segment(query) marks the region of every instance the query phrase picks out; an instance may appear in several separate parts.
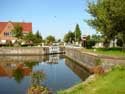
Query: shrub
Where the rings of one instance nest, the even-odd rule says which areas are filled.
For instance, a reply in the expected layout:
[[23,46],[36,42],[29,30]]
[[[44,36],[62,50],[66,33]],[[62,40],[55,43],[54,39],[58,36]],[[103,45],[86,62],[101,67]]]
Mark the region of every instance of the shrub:
[[87,40],[86,43],[86,48],[90,49],[90,47],[91,49],[94,45],[95,47],[96,41],[92,40]]

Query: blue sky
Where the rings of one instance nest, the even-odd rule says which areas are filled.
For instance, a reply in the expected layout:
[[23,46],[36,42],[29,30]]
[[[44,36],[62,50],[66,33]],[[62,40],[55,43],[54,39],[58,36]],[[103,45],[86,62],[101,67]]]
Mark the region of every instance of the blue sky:
[[89,14],[88,15],[85,9],[87,8],[87,1],[89,0],[0,0],[0,21],[10,21],[23,22],[21,21],[28,22],[32,22],[33,26],[33,32],[35,32],[38,30],[40,31],[43,37],[45,37],[49,35],[52,35],[58,38],[63,38],[64,34],[69,31],[69,30],[74,31],[76,23],[77,24],[79,24],[82,32],[82,34],[95,34],[95,30],[88,26],[84,20],[91,18]]

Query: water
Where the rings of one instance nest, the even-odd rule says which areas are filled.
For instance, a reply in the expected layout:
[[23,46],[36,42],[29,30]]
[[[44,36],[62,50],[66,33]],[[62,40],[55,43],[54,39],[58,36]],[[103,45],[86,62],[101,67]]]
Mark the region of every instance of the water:
[[34,79],[36,79],[33,77],[33,73],[36,74],[40,75],[44,78],[40,81],[36,81],[37,84],[45,86],[52,90],[54,92],[56,92],[58,90],[66,89],[74,85],[75,84],[85,80],[89,75],[89,73],[82,67],[76,63],[64,57],[64,55],[49,55],[45,56],[0,56],[0,94],[27,94],[27,92],[28,88],[32,87]]

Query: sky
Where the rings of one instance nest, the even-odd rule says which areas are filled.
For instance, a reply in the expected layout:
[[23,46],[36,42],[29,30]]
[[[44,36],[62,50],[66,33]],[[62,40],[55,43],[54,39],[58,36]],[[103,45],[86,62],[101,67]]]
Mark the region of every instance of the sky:
[[20,22],[32,22],[32,26],[33,32],[37,32],[35,31],[39,30],[44,38],[48,36],[48,35],[52,35],[56,37],[57,39],[61,38],[62,39],[65,33],[67,33],[69,30],[74,31],[76,24],[79,24],[80,28],[82,32],[82,35],[86,34],[87,35],[95,34],[96,33],[94,29],[93,29],[89,26],[87,24],[84,20],[91,19],[91,16],[86,12],[87,6],[87,1],[89,0],[0,0],[0,21],[3,22],[9,21]]

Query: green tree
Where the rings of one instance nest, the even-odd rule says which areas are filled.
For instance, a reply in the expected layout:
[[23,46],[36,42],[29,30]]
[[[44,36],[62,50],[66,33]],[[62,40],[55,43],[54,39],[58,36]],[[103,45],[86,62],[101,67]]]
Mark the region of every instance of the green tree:
[[50,35],[46,37],[46,42],[50,44],[53,44],[51,43],[55,42],[55,37]]
[[34,36],[34,43],[41,43],[42,41],[42,37],[39,31],[37,31]]
[[73,43],[74,39],[75,41],[75,36],[73,32],[69,31],[64,37],[64,42],[69,43],[67,42]]
[[64,42],[68,43],[69,40],[68,35],[69,34],[65,34],[63,39],[64,41]]
[[23,35],[22,31],[23,29],[20,25],[16,24],[18,25],[15,25],[13,30],[12,31],[12,35],[17,38],[20,39],[22,39]]
[[74,34],[75,36],[75,40],[76,42],[80,42],[81,40],[81,31],[78,24],[77,24],[75,28]]
[[93,45],[94,47],[97,42],[95,39],[95,35],[93,39],[93,36],[89,36],[91,35],[87,36],[86,41],[86,48],[88,48],[88,49],[93,47]]
[[60,43],[61,41],[61,39],[58,39],[57,42]]
[[110,40],[114,40],[119,33],[122,33],[123,35],[122,39],[123,43],[123,48],[125,48],[125,37],[124,39],[125,35],[125,7],[124,9],[125,4],[124,0],[97,0],[94,2],[89,2],[88,9],[88,13],[92,15],[90,16],[93,16],[93,18],[87,21],[89,25],[96,29],[97,31],[101,32],[101,33],[103,36],[105,40],[104,41],[107,47],[107,44],[108,46]]
[[24,39],[26,43],[31,43],[31,42],[35,44],[41,43],[42,41],[42,37],[39,31],[38,31],[34,34],[31,32],[24,36],[23,39],[23,41]]
[[101,40],[101,35],[95,35],[97,34],[91,36],[91,38],[97,42],[101,42],[102,38]]
[[23,41],[24,39],[26,43],[31,43],[32,42],[33,44],[34,40],[34,36],[32,32],[29,33],[23,37]]
[[123,46],[123,41],[121,39],[117,39],[117,45],[121,47]]

